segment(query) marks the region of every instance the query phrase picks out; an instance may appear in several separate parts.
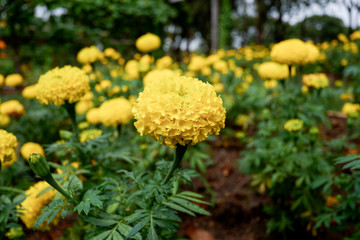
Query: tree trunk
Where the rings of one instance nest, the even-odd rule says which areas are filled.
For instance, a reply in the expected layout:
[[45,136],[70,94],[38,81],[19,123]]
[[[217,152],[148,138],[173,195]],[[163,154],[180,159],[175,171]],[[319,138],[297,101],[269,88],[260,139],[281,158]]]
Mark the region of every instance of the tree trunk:
[[218,22],[219,8],[219,4],[218,0],[211,0],[211,49],[212,51],[216,51],[218,48],[218,28],[219,20]]

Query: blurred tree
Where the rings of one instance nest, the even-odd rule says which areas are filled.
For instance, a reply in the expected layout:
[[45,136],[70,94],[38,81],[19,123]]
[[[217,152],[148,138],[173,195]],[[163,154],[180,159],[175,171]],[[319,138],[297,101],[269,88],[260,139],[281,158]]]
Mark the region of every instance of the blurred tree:
[[220,19],[219,30],[219,47],[225,49],[223,48],[227,48],[231,47],[231,32],[233,28],[233,22],[232,11],[233,13],[231,2],[230,0],[222,0],[221,3]]

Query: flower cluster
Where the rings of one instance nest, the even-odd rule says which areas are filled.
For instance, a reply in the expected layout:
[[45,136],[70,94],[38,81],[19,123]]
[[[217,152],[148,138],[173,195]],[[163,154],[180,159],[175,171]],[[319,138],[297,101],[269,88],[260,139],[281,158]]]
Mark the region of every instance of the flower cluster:
[[16,156],[17,140],[15,136],[11,133],[8,133],[7,131],[0,129],[0,154],[1,168],[6,168],[13,164],[17,159]]
[[289,77],[289,69],[288,65],[284,64],[280,64],[275,62],[265,62],[261,64],[260,64],[257,69],[259,76],[264,79],[274,79],[279,80],[284,79]]
[[137,49],[141,52],[149,52],[153,51],[157,49],[161,46],[161,39],[156,35],[151,33],[147,33],[141,36],[137,39],[135,44]]
[[270,55],[272,60],[279,63],[291,65],[298,65],[303,63],[304,59],[306,59],[308,53],[307,52],[307,48],[305,44],[302,40],[298,39],[289,39],[280,42],[274,45],[271,51]]
[[184,145],[191,144],[193,145],[206,139],[211,134],[218,134],[220,129],[224,127],[225,117],[225,110],[222,105],[222,99],[217,96],[213,86],[194,78],[182,76],[173,76],[167,79],[160,79],[155,81],[151,81],[140,95],[133,109],[133,112],[136,120],[135,125],[141,135],[149,135],[154,139],[173,148],[178,144]]
[[[40,181],[29,188],[26,192],[26,198],[21,204],[23,210],[20,211],[24,214],[19,216],[20,218],[28,229],[32,229],[35,222],[41,213],[41,209],[52,201],[57,191],[53,189],[44,193],[40,195],[38,195],[46,189],[51,186],[44,181]],[[40,226],[39,230],[45,231],[50,229],[48,225],[47,226],[46,221]],[[59,217],[57,217],[51,222],[55,224],[59,221]]]
[[298,131],[302,129],[303,125],[303,121],[299,119],[291,119],[287,121],[284,125],[284,129],[288,131],[289,132]]
[[79,100],[90,88],[89,83],[89,79],[85,72],[78,68],[74,67],[68,65],[62,68],[55,68],[40,76],[40,78],[36,86],[36,90],[37,94],[36,97],[41,103],[46,104],[53,103],[56,105],[62,105],[66,102],[73,103]]
[[307,74],[303,75],[302,80],[303,84],[307,87],[309,87],[317,89],[324,88],[328,86],[329,86],[329,80],[326,74],[322,73],[316,73],[312,74]]

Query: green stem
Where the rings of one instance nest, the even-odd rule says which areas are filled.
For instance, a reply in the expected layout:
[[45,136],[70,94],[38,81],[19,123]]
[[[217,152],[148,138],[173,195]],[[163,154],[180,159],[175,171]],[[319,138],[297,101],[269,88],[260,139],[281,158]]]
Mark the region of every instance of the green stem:
[[73,133],[74,134],[73,137],[76,141],[77,142],[79,142],[79,131],[77,126],[76,117],[75,108],[75,104],[73,103],[71,104],[67,102],[63,105],[67,112],[70,118],[72,123]]
[[24,193],[26,192],[22,190],[17,188],[9,187],[0,186],[0,191],[8,191],[20,193]]
[[186,151],[187,147],[187,145],[183,146],[179,144],[177,144],[176,150],[172,166],[170,170],[168,172],[165,178],[162,183],[162,185],[166,184],[172,176],[173,172],[178,168],[180,167],[180,163]]
[[59,185],[55,180],[51,174],[50,174],[43,178],[43,180],[44,180],[55,189],[68,199],[70,200],[72,199],[70,195],[60,186]]

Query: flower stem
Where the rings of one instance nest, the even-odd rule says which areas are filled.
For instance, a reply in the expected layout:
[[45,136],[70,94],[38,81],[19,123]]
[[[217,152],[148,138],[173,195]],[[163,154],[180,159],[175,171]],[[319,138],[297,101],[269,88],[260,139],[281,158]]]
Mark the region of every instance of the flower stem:
[[43,178],[43,180],[44,180],[55,189],[68,199],[70,200],[72,199],[70,195],[60,186],[59,185],[55,180],[51,174],[50,174]]
[[75,104],[73,103],[71,104],[67,102],[63,105],[67,112],[71,120],[72,123],[73,135],[74,133],[73,138],[77,141],[75,142],[79,142],[79,131],[77,126],[76,117],[75,108]]
[[187,145],[183,146],[179,144],[177,144],[176,150],[172,166],[168,172],[165,178],[162,183],[162,185],[166,184],[172,176],[173,172],[178,168],[180,167],[180,163],[187,149]]

